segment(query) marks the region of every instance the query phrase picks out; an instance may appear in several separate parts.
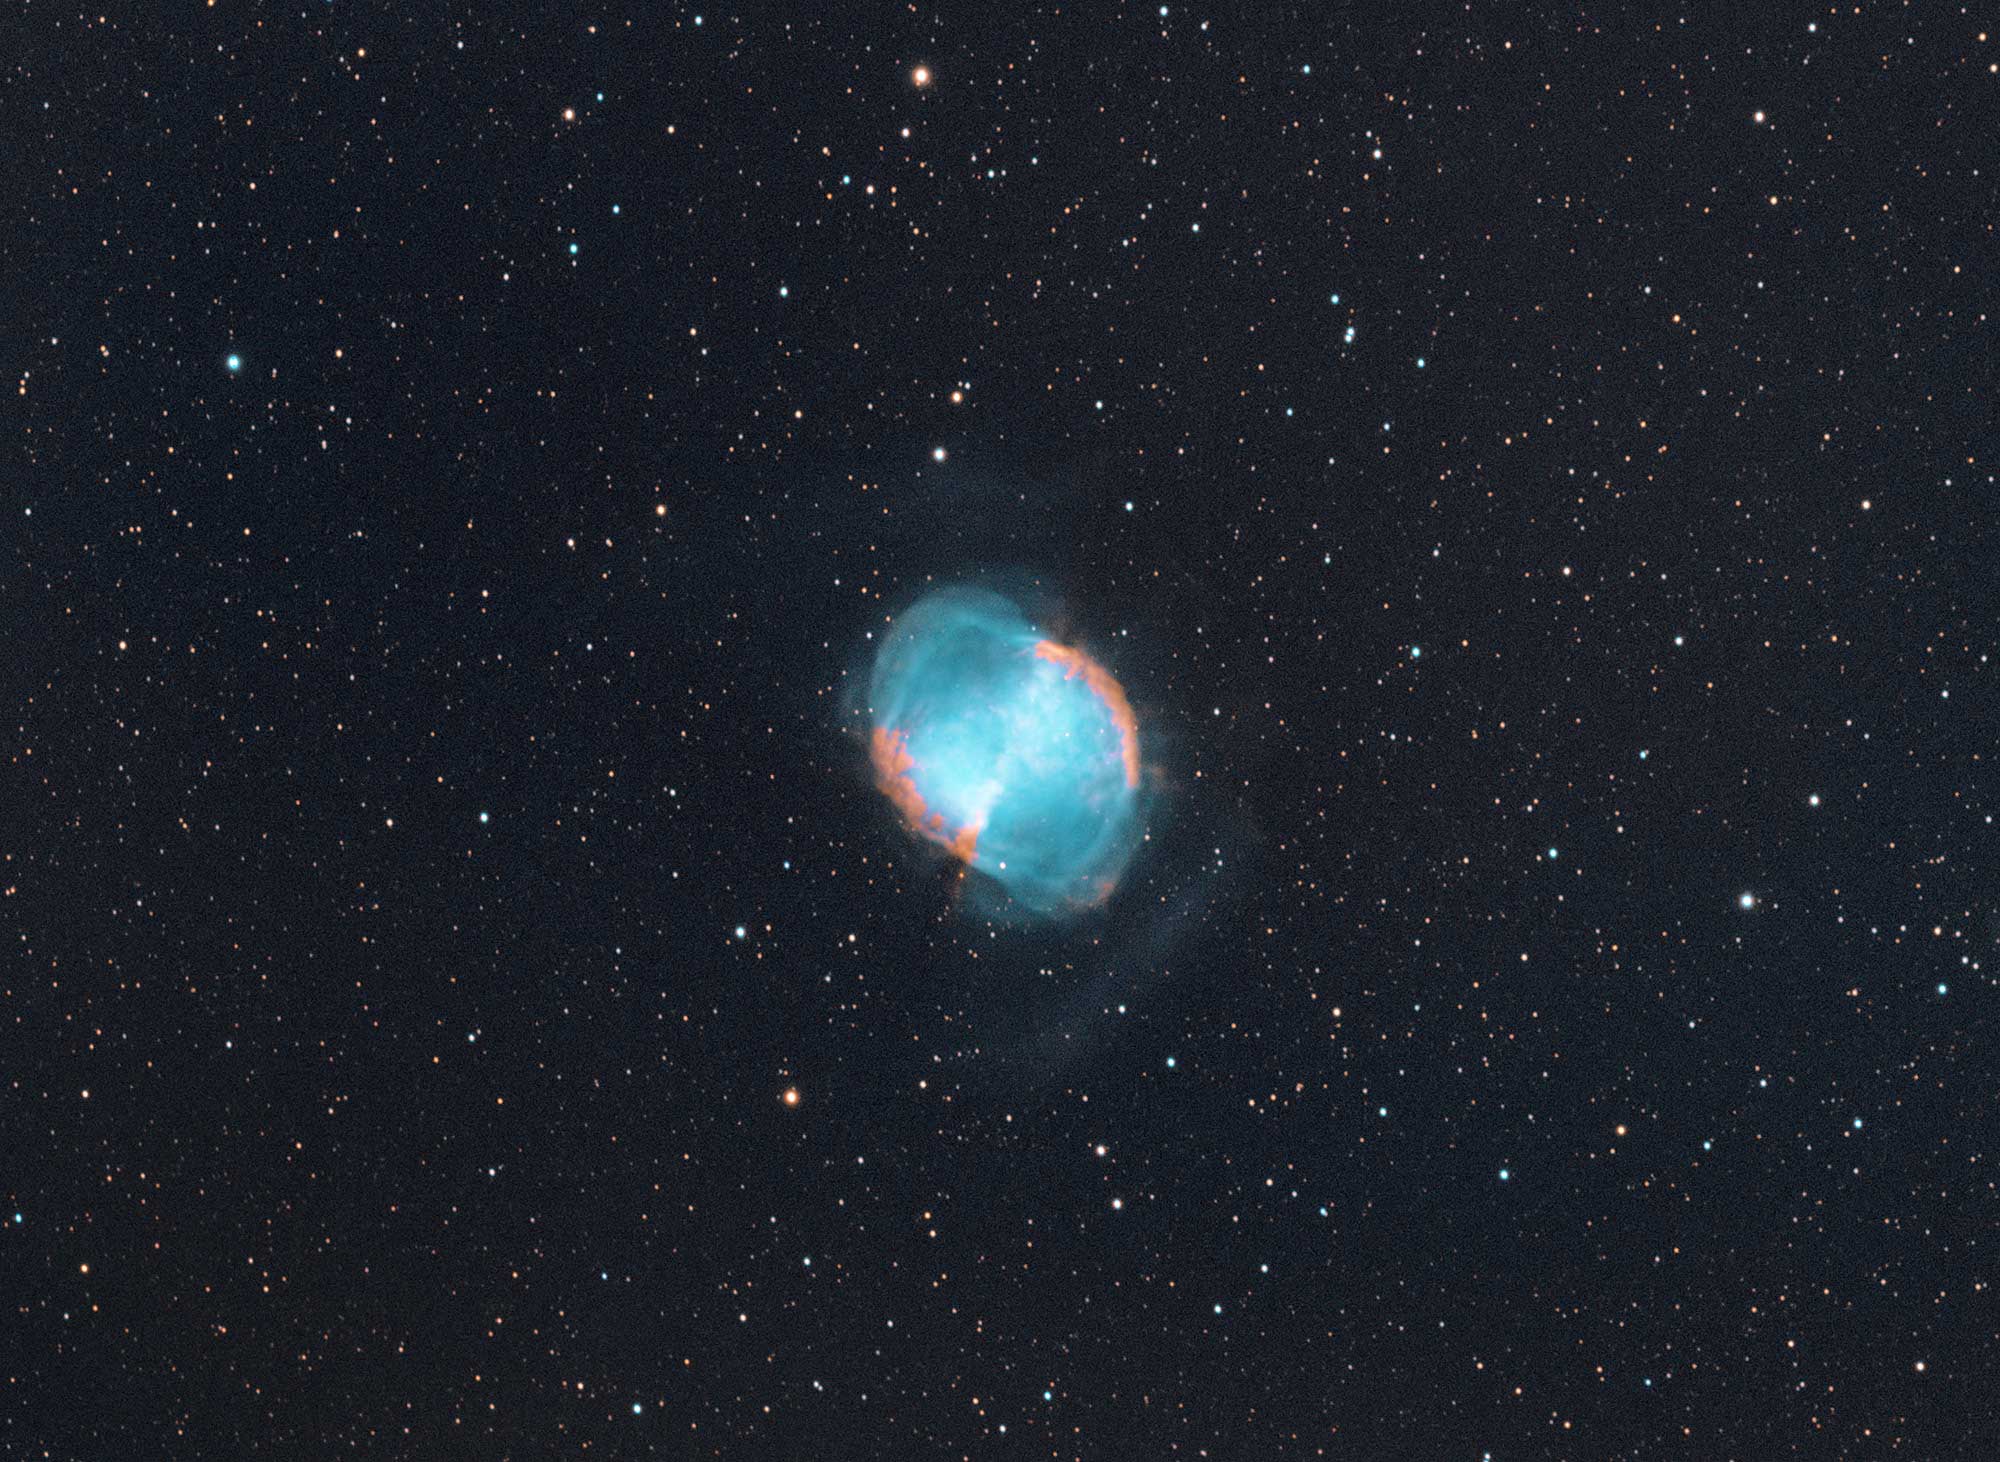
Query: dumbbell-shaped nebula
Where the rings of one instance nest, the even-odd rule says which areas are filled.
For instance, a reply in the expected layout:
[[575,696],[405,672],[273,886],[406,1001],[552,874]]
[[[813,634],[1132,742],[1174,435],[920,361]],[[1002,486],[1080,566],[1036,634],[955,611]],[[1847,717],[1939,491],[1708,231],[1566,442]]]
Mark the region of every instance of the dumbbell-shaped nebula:
[[1001,885],[1019,906],[1040,915],[1100,904],[1110,895],[1139,841],[1143,775],[1138,722],[1119,681],[1081,650],[1045,638],[1013,602],[988,591],[959,588],[932,592],[899,617],[877,656],[869,688],[873,720],[870,749],[876,782],[910,829]]

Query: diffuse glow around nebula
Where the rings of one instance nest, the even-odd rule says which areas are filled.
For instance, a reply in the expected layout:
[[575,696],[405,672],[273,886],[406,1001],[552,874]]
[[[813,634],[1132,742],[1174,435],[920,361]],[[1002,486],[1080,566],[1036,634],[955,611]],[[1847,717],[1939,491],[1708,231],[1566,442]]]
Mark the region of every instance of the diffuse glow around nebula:
[[901,616],[877,656],[870,683],[873,723],[869,750],[877,785],[911,829],[1002,885],[1018,904],[1039,914],[1086,907],[1108,898],[1139,841],[1143,775],[1137,719],[1118,680],[1083,652],[1043,637],[1011,601],[988,591],[951,588],[928,595]]

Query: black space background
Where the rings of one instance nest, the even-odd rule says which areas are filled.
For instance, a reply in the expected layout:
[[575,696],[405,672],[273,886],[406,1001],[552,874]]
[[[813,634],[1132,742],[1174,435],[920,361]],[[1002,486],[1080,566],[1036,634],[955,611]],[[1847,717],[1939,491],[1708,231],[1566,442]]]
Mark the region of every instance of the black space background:
[[[1705,1459],[2000,1457],[1994,860],[1996,320],[2000,17],[1953,5],[1602,7],[831,6],[733,15],[674,6],[146,6],[102,13],[29,0],[6,22],[0,604],[7,740],[0,810],[0,1456]],[[874,793],[846,711],[886,615],[949,582],[1030,585],[1124,681],[1161,789],[1146,850],[1107,909],[1055,929],[980,916]]]

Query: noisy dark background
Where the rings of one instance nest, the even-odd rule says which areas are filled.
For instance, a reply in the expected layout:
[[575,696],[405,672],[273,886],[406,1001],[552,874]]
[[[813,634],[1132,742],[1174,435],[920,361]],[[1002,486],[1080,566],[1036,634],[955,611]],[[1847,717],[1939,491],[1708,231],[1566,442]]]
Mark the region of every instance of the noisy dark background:
[[[96,12],[31,0],[7,23],[4,456],[5,790],[0,799],[1,1452],[8,1456],[1716,1459],[2000,1456],[1995,1000],[1995,223],[2000,49],[1975,6],[1580,8],[1045,6],[158,5]],[[854,733],[872,645],[918,594],[951,583],[1029,586],[1129,690],[1156,790],[1145,849],[1108,907],[1054,926],[997,913],[895,823]]]

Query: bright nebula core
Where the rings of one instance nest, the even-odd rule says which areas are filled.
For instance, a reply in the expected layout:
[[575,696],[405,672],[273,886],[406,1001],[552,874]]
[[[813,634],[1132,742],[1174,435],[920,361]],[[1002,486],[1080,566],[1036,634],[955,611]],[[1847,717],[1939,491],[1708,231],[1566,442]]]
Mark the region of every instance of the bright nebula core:
[[987,591],[953,589],[927,595],[901,617],[877,656],[870,687],[874,721],[870,748],[877,784],[913,830],[1000,883],[1019,904],[1040,914],[1093,905],[1107,898],[1138,842],[1142,774],[1136,718],[1119,682],[1081,651],[1042,637],[1012,602]]

